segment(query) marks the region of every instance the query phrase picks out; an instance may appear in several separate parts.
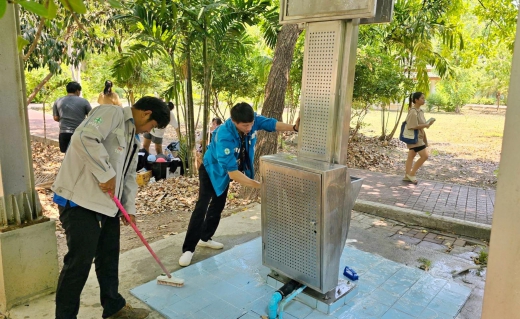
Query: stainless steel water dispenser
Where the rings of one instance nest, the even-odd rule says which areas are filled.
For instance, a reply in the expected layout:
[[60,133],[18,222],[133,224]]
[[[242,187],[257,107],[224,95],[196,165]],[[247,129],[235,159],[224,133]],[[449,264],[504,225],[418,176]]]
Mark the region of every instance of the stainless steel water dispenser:
[[339,265],[350,223],[351,211],[363,180],[350,177],[346,164],[355,53],[357,34],[358,22],[350,20],[313,23],[307,24],[300,115],[301,119],[298,140],[298,156],[283,154],[265,156],[260,159],[262,218],[263,264],[277,273],[304,284],[319,293],[325,294],[338,286]]

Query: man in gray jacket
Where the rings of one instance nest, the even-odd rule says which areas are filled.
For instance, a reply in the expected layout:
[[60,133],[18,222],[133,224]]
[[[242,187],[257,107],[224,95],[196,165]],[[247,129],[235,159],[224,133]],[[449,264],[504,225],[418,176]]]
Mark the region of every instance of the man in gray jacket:
[[102,105],[94,109],[89,115],[77,128],[72,136],[70,145],[52,188],[54,192],[54,202],[58,204],[60,219],[66,235],[68,251],[64,258],[64,265],[60,275],[56,295],[56,319],[77,319],[80,303],[80,295],[88,276],[93,259],[100,288],[100,297],[103,310],[103,318],[117,318],[138,319],[147,318],[149,310],[130,307],[118,291],[118,273],[120,242],[120,225],[118,208],[110,197],[108,191],[118,197],[134,222],[136,213],[135,200],[137,189],[136,177],[137,157],[140,142],[137,134],[147,132],[155,128],[164,128],[170,121],[170,113],[166,104],[159,99],[152,97],[143,97],[131,107],[122,108],[114,105]]

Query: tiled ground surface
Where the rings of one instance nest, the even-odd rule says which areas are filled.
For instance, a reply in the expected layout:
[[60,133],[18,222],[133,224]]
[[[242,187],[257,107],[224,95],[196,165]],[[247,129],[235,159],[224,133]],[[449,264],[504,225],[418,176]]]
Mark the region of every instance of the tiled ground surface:
[[[158,285],[153,281],[133,289],[131,293],[168,318],[175,319],[252,319],[267,315],[267,306],[274,289],[266,285],[266,276],[269,270],[261,265],[261,240],[259,238],[175,272],[174,275],[184,278],[187,282],[183,288],[176,288]],[[342,306],[332,314],[326,315],[296,300],[289,304],[284,315],[285,319],[324,319],[328,318],[349,319],[379,318],[383,319],[400,318],[454,318],[468,298],[471,291],[468,287],[451,281],[435,278],[424,272],[347,246],[344,251],[341,260],[341,266],[348,265],[357,271],[360,276],[355,292],[347,295]]]
[[364,178],[362,189],[358,197],[358,199],[394,206],[402,207],[437,215],[445,216],[468,221],[491,225],[494,208],[495,194],[495,190],[486,190],[478,188],[432,181],[422,180],[416,185],[401,181],[402,176],[398,176],[356,169],[350,169],[350,175]]

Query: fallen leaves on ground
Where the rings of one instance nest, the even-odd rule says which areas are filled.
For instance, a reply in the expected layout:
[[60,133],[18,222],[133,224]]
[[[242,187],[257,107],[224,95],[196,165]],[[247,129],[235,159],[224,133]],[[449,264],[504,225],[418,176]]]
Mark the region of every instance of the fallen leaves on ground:
[[39,142],[31,142],[32,149],[33,167],[34,171],[35,181],[36,186],[43,183],[49,182],[54,180],[63,159],[63,155],[56,146],[51,145],[47,145],[43,143]]
[[[192,177],[177,176],[160,180],[154,183],[150,183],[144,186],[139,188],[136,200],[136,206],[138,214],[143,214],[147,215],[159,213],[165,211],[182,211],[189,212],[193,211],[198,197],[199,183],[198,177]],[[233,209],[247,205],[254,201],[248,200],[244,200],[237,197],[241,186],[236,183],[231,183],[228,193],[228,198],[226,204],[226,209]]]

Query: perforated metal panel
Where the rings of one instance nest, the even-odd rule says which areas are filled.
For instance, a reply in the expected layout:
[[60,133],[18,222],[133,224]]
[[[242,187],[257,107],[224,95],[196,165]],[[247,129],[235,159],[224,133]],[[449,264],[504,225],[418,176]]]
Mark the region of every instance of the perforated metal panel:
[[263,172],[263,178],[266,182],[264,189],[262,208],[265,213],[263,219],[266,223],[264,228],[264,263],[293,278],[312,287],[320,287],[320,229],[319,231],[321,204],[321,175],[303,171],[294,171],[288,172],[286,167],[275,165],[269,165]]
[[333,144],[334,121],[336,114],[336,93],[338,60],[340,49],[341,22],[310,24],[306,36],[305,58],[303,78],[300,131],[299,154],[301,156],[330,162]]

